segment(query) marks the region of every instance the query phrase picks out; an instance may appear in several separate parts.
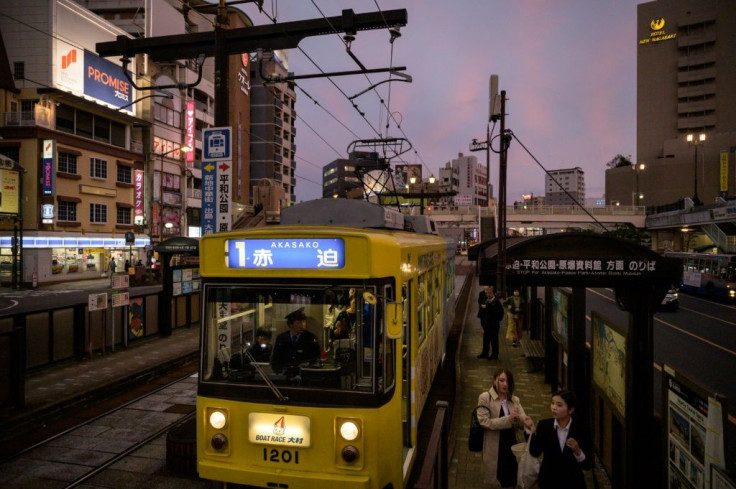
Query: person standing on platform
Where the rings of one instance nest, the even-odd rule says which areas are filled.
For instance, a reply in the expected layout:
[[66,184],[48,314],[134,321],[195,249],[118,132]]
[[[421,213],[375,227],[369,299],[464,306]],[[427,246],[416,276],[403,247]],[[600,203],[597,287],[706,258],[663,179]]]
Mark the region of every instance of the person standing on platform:
[[552,418],[539,421],[529,443],[529,452],[531,456],[538,457],[543,454],[538,480],[539,489],[555,489],[559,488],[580,489],[586,489],[586,484],[583,470],[589,470],[593,468],[593,451],[592,438],[586,424],[572,417],[577,404],[577,397],[573,391],[558,391],[552,397],[551,406]]
[[[495,295],[493,286],[484,286],[484,288],[480,293],[478,299],[479,308],[477,317],[479,318],[483,329],[483,344],[481,353],[476,358],[487,358],[491,360],[498,359],[499,351],[499,338],[500,322],[504,314],[503,306]],[[491,353],[489,356],[489,344],[491,348]]]
[[486,484],[492,483],[497,480],[503,488],[516,488],[518,467],[516,457],[510,447],[517,443],[517,432],[520,436],[523,430],[530,432],[533,428],[533,421],[525,412],[518,397],[514,395],[514,379],[512,374],[509,370],[502,368],[496,371],[493,378],[493,384],[490,389],[479,396],[477,405],[488,409],[478,409],[477,414],[480,425],[484,427],[484,434],[482,456],[486,471]]
[[508,312],[508,322],[506,334],[506,339],[511,340],[513,347],[517,347],[521,339],[522,335],[524,307],[524,301],[520,294],[519,289],[513,289],[513,295],[505,300],[504,305]]

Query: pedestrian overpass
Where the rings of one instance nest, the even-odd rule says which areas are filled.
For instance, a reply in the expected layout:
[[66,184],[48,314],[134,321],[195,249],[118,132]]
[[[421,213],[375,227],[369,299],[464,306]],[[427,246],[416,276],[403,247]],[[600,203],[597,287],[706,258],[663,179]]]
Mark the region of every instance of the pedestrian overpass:
[[[506,207],[506,227],[522,235],[538,235],[571,230],[592,230],[597,231],[612,230],[618,225],[629,225],[641,229],[646,226],[645,206],[624,206],[616,205],[581,207],[573,205],[527,206],[518,204]],[[478,228],[481,218],[496,217],[496,206],[490,208],[475,206],[451,206],[443,207],[433,206],[427,213],[432,217],[438,228],[448,228],[471,229]]]

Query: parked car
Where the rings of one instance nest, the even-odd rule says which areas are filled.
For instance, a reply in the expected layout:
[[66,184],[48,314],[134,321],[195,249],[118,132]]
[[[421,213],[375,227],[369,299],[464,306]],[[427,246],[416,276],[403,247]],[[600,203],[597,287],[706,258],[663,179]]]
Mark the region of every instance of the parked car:
[[673,311],[673,312],[677,310],[679,306],[679,301],[678,290],[675,288],[670,288],[667,292],[665,296],[660,304],[659,309],[662,310]]

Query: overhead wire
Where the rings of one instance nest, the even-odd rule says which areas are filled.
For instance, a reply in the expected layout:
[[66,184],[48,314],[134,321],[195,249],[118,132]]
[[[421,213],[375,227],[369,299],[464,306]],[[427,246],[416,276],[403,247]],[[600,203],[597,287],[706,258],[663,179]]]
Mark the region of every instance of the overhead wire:
[[516,140],[519,144],[537,164],[552,180],[573,202],[577,206],[581,209],[597,224],[606,232],[610,230],[592,214],[555,178],[523,143],[513,131],[507,130],[508,134]]
[[[390,104],[391,88],[389,82],[389,104],[388,106],[374,86],[373,91],[378,97],[382,106],[386,108],[387,114],[387,122],[386,127],[388,130],[389,120],[393,120],[397,128],[412,147],[415,156],[421,161],[422,165],[426,170],[431,172],[428,166],[414,146],[409,137],[396,119],[393,112],[390,109]],[[376,0],[374,1],[383,19],[387,29],[391,29],[386,21],[380,6]],[[322,15],[325,20],[328,20],[324,13],[315,2],[315,0],[311,0],[318,12]],[[347,42],[340,36],[338,31],[332,26],[334,32],[347,48],[348,46]],[[393,42],[391,42],[391,46],[390,67],[393,68]],[[350,98],[331,80],[332,82],[345,97],[350,101]],[[368,74],[364,74],[364,76],[371,86],[373,84]],[[319,66],[311,58],[307,56],[310,61],[319,69]],[[373,128],[380,138],[384,135],[379,131],[378,131]],[[300,47],[299,50],[304,52]]]

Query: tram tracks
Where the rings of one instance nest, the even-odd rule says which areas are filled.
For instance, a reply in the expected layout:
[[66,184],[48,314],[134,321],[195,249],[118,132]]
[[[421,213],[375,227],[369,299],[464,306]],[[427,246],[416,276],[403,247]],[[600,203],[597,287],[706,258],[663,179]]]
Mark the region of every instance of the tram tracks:
[[[156,466],[163,467],[165,463],[165,444],[156,441],[172,428],[194,416],[196,403],[196,377],[187,375],[56,434],[21,451],[0,463],[0,486],[8,489],[26,487],[62,487],[71,489],[82,484],[86,487],[124,487],[116,482],[108,481],[120,476],[119,472],[104,478],[103,472],[116,467],[135,477],[150,477]],[[95,482],[98,478],[109,479],[99,485]],[[126,462],[127,457],[133,457],[134,461]]]

